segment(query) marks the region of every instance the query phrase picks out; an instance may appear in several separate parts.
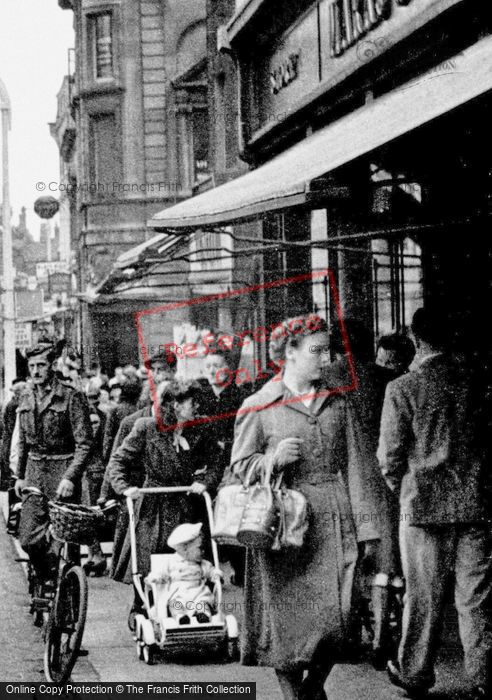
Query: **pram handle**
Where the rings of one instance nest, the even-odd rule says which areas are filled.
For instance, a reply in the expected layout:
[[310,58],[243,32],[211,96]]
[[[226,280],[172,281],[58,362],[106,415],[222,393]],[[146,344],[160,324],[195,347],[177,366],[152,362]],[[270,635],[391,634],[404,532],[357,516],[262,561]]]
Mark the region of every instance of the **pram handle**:
[[[129,527],[131,551],[131,556],[132,576],[134,585],[140,596],[148,613],[149,611],[149,603],[148,598],[143,589],[141,579],[141,575],[138,569],[137,556],[136,529],[134,505],[134,501],[131,497],[127,497],[126,500],[129,516]],[[138,489],[138,494],[155,495],[170,493],[189,493],[191,489],[191,486],[154,487],[143,487]],[[203,497],[205,502],[210,531],[211,533],[213,529],[213,519],[212,500],[208,491],[204,491],[200,494],[195,494]],[[217,543],[212,537],[211,542],[214,568],[220,568]],[[217,603],[219,610],[222,603],[222,589],[221,580],[216,581],[217,599]]]

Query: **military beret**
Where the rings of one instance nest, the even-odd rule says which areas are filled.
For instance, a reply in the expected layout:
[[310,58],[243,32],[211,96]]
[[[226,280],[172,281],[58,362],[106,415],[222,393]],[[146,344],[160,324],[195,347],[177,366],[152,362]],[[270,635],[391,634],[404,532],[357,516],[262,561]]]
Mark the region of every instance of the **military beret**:
[[44,342],[38,342],[37,344],[31,347],[26,350],[26,357],[28,358],[32,357],[49,352],[51,356],[51,359],[55,360],[55,350],[53,344]]

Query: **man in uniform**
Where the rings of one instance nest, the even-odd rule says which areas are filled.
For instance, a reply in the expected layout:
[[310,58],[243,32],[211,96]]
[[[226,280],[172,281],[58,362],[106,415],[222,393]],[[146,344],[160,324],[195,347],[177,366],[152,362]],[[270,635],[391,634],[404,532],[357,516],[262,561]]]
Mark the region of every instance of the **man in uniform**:
[[[67,383],[56,378],[54,370],[55,353],[52,344],[40,343],[27,353],[29,371],[33,387],[26,391],[18,407],[19,430],[18,469],[15,490],[19,496],[24,487],[36,487],[49,499],[79,500],[81,478],[89,459],[93,439],[88,404],[84,395]],[[48,556],[49,549],[46,533],[48,516],[46,502],[43,498],[28,498],[22,511],[20,527],[20,542],[28,554],[38,575],[43,578],[50,577],[53,558]]]

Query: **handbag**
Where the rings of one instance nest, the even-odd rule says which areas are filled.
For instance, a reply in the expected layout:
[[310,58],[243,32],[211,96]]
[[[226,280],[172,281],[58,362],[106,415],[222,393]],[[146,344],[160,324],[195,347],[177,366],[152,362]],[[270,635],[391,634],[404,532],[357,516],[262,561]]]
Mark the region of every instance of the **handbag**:
[[271,468],[266,470],[261,481],[248,489],[248,498],[243,513],[237,534],[237,540],[246,547],[261,550],[273,550],[279,532],[281,517],[281,503],[271,484]]
[[233,484],[227,485],[219,489],[215,500],[212,529],[212,538],[216,540],[219,544],[228,545],[242,546],[237,537],[238,532],[244,510],[249,498],[249,482],[255,467],[253,465],[248,472],[245,479],[244,484]]
[[303,494],[293,489],[286,488],[282,481],[282,476],[281,474],[274,488],[274,492],[279,503],[280,507],[280,527],[273,548],[275,551],[279,551],[290,548],[301,548],[304,543],[304,538],[309,526],[309,508],[307,500]]
[[225,486],[219,489],[214,508],[214,521],[211,535],[219,544],[236,545],[265,550],[280,551],[290,548],[302,548],[309,524],[309,509],[307,500],[301,492],[286,487],[283,483],[283,475],[279,476],[274,486],[271,485],[271,470],[267,470],[260,484],[249,486],[254,470],[254,465],[248,472],[244,483]]

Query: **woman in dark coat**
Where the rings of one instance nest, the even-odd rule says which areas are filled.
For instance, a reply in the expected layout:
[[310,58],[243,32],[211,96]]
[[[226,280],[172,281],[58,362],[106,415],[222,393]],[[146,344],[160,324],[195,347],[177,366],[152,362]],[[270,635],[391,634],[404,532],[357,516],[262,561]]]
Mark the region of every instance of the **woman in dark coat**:
[[[200,493],[206,489],[213,497],[221,476],[220,452],[213,432],[205,426],[193,425],[169,431],[160,431],[155,418],[138,418],[131,432],[111,457],[109,468],[111,484],[116,493],[138,499],[135,507],[138,570],[144,576],[150,571],[150,553],[173,551],[167,547],[166,541],[172,530],[181,522],[196,522],[205,519],[204,503]],[[170,386],[161,398],[161,405],[169,405],[169,391],[174,398],[177,422],[193,421],[195,409],[199,404],[201,391],[199,385],[187,383]],[[138,459],[142,459],[145,467],[144,487],[191,485],[192,497],[181,494],[138,496],[138,488],[131,485],[130,476],[133,464]],[[132,584],[130,558],[130,541],[128,532],[118,560],[112,567],[114,580]],[[168,411],[164,420],[167,425],[177,424]]]
[[347,458],[347,434],[346,405],[343,395],[323,390],[320,381],[328,341],[325,320],[313,315],[284,322],[284,332],[277,337],[277,354],[285,362],[282,372],[244,402],[237,417],[232,458],[234,473],[242,480],[251,468],[257,480],[265,470],[273,467],[274,475],[283,472],[286,485],[303,493],[310,506],[309,528],[303,548],[299,551],[267,552],[248,550],[246,567],[244,633],[242,649],[242,664],[272,666],[276,671],[285,699],[319,700],[326,697],[323,685],[333,665],[350,642],[352,585],[358,553],[358,543],[378,539],[378,533],[365,510],[371,505],[350,498],[346,484]]

